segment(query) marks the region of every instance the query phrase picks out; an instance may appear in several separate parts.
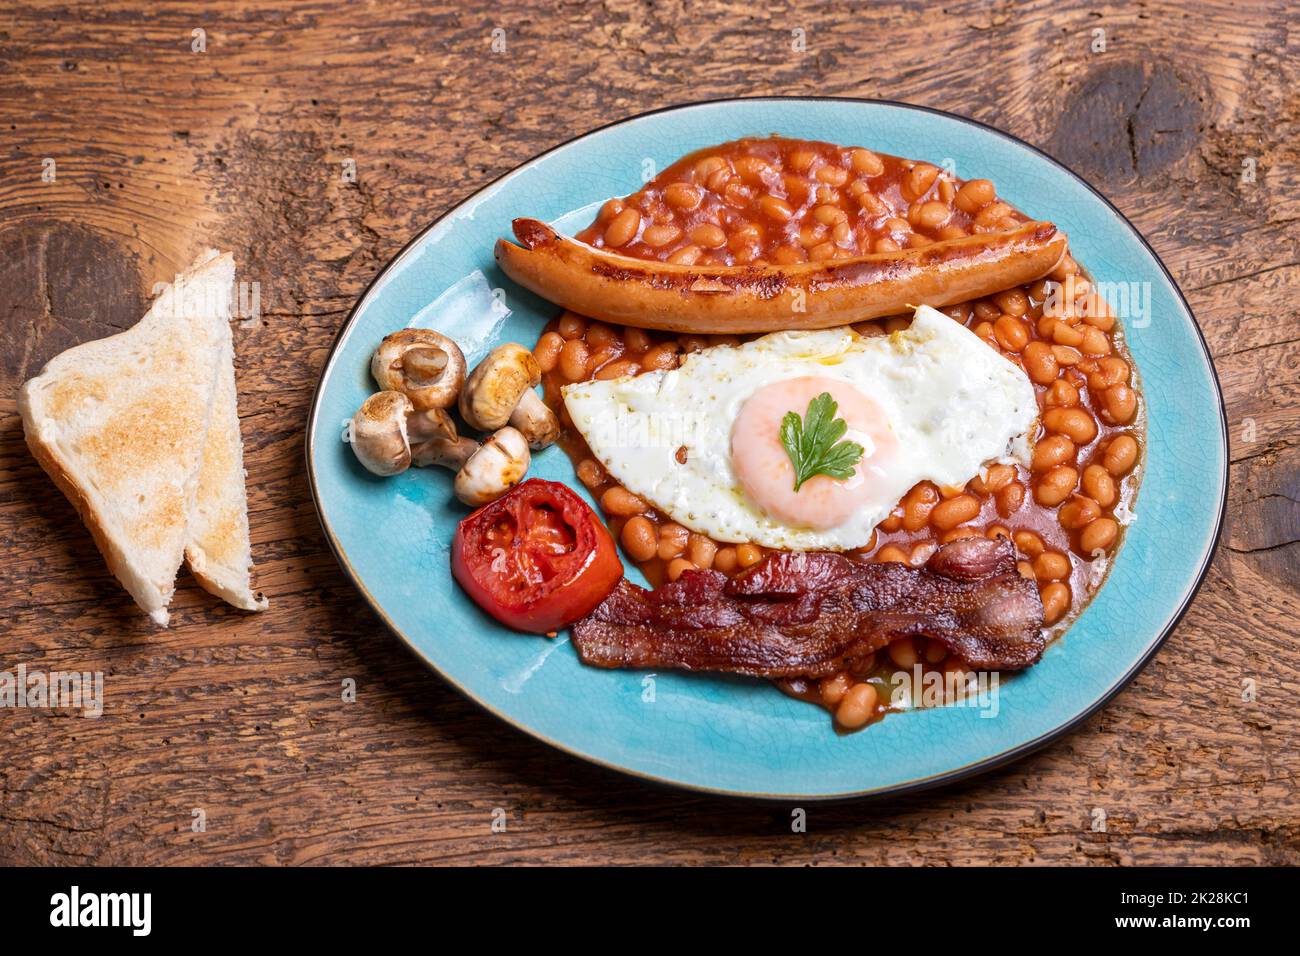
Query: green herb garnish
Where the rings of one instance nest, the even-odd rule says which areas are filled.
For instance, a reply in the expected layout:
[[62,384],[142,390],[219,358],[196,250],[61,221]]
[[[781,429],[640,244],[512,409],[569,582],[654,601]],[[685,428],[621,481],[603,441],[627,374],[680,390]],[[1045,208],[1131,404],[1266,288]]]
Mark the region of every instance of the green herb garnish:
[[855,466],[864,455],[864,448],[856,442],[840,440],[847,431],[847,422],[835,417],[838,406],[828,391],[824,392],[810,401],[803,420],[795,411],[788,412],[783,418],[780,431],[780,439],[794,467],[795,473],[794,491],[799,491],[803,483],[819,473],[837,479],[847,479],[853,475]]

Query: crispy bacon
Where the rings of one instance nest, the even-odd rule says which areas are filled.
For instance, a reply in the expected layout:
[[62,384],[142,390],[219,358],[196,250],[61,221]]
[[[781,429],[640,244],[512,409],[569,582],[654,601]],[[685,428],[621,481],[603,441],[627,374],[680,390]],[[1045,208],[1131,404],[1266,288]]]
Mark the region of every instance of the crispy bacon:
[[923,636],[941,641],[975,669],[1016,670],[1037,662],[1043,650],[1043,609],[1036,585],[1019,575],[1011,542],[971,537],[942,546],[922,569],[895,563],[862,564],[833,553],[774,553],[732,579],[712,570],[687,571],[677,580],[651,592],[623,580],[600,606],[573,626],[573,640],[584,663],[604,668],[656,668],[728,672],[767,678],[827,676],[903,637]]

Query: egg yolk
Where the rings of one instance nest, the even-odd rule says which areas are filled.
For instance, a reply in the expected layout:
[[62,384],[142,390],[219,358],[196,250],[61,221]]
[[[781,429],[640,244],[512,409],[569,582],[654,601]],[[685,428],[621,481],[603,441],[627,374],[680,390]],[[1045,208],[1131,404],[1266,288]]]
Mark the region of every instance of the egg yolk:
[[[897,453],[897,440],[888,425],[883,408],[852,385],[839,380],[816,376],[804,376],[776,382],[759,389],[744,402],[731,430],[731,461],[735,474],[748,497],[770,517],[785,524],[822,530],[838,526],[863,507],[880,501],[880,483]],[[780,439],[781,420],[792,410],[803,420],[810,402],[825,391],[837,402],[836,418],[844,419],[848,428],[841,441],[856,441],[865,451],[849,478],[839,479],[819,474],[805,481],[795,492],[795,467]]]

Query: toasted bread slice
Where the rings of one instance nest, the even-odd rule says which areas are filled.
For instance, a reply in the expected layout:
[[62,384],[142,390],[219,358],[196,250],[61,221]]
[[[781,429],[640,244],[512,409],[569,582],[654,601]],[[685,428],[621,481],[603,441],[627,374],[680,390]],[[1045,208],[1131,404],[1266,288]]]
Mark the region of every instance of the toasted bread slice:
[[221,351],[217,369],[212,418],[203,452],[195,504],[190,516],[189,539],[185,549],[185,557],[192,573],[203,588],[234,606],[249,611],[266,610],[267,600],[253,591],[249,580],[252,564],[247,508],[246,485],[233,359],[233,342],[228,323],[223,322]]
[[18,399],[29,449],[77,509],[113,573],[157,624],[166,627],[174,582],[189,535],[189,522],[199,482],[199,471],[213,409],[217,368],[229,333],[227,319],[234,267],[232,257],[209,251],[159,297],[139,324],[124,332],[72,348],[52,359],[38,376],[25,383]]

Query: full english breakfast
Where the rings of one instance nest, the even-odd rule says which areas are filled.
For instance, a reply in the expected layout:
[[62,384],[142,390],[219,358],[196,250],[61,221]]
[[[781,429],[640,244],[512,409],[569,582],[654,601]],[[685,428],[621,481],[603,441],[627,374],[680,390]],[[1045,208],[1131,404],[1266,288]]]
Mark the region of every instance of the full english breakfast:
[[[453,578],[486,612],[515,630],[553,635],[567,626],[580,659],[591,666],[726,672],[772,680],[785,692],[828,708],[843,731],[865,726],[893,708],[887,689],[890,670],[920,668],[948,675],[1031,667],[1101,587],[1132,510],[1141,472],[1143,429],[1138,380],[1113,311],[1070,253],[1065,233],[1010,206],[988,179],[959,180],[950,169],[857,148],[773,136],[730,142],[685,156],[625,198],[605,201],[591,224],[569,239],[537,219],[519,218],[494,252],[505,276],[560,308],[533,345],[497,342],[471,370],[458,344],[434,329],[399,329],[378,344],[370,365],[378,391],[360,406],[345,434],[361,466],[379,477],[434,464],[454,471],[453,494],[475,510],[457,528],[450,555]],[[534,454],[558,444],[605,520],[562,483],[526,478]],[[625,578],[619,550],[651,588]]]

